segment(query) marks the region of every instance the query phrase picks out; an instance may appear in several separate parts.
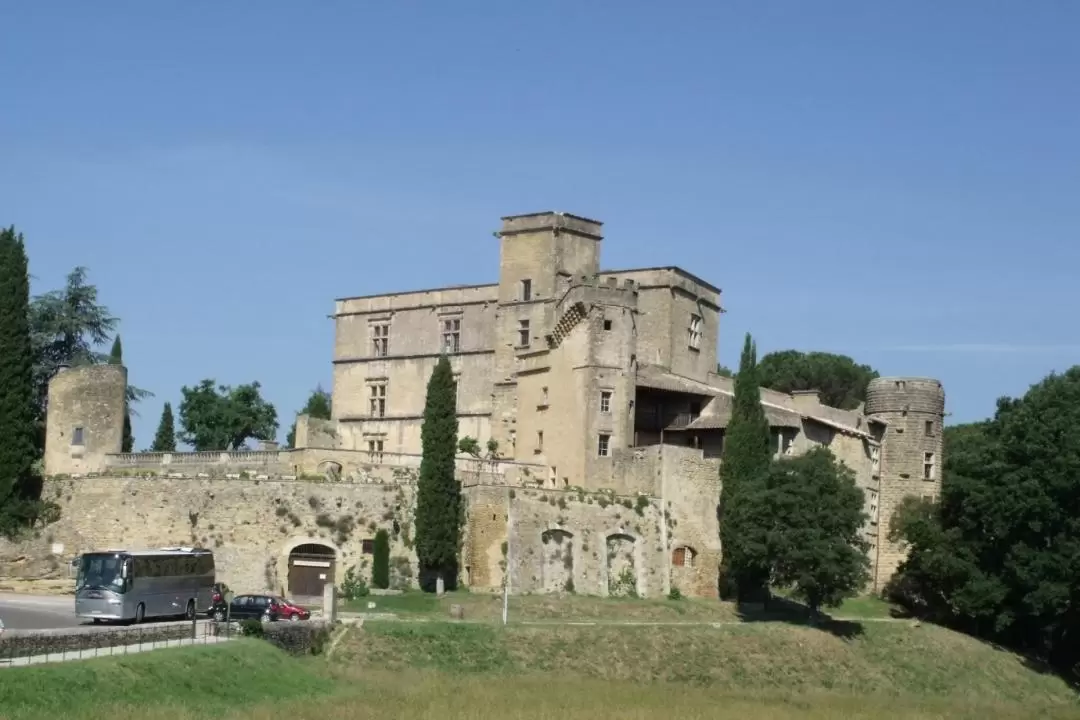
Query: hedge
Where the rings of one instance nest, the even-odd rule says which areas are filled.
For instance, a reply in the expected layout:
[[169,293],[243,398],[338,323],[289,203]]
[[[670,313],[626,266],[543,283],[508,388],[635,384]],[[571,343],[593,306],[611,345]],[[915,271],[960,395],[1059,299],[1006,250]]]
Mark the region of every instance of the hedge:
[[268,642],[293,655],[318,655],[322,653],[329,640],[331,632],[331,624],[321,621],[301,621],[303,622],[268,623],[263,626],[263,636]]
[[74,628],[43,630],[7,630],[0,637],[0,659],[9,659],[28,656],[49,655],[97,649],[192,638],[192,628],[190,622],[181,624],[153,625],[104,629]]

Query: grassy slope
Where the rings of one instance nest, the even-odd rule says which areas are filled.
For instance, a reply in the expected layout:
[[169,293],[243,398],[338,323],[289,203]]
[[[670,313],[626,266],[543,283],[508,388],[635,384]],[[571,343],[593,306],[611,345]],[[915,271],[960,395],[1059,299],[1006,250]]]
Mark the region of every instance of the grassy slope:
[[137,717],[142,709],[156,705],[169,712],[168,708],[196,707],[206,711],[208,717],[230,708],[298,697],[311,693],[330,692],[336,684],[316,663],[296,661],[265,642],[257,640],[237,640],[221,646],[170,649],[118,657],[0,670],[0,719],[13,720],[28,718],[95,718],[115,715]]
[[847,641],[816,629],[767,622],[717,627],[490,626],[368,621],[363,629],[352,629],[335,650],[332,660],[294,660],[258,640],[238,641],[224,646],[175,650],[35,668],[0,670],[0,718],[15,720],[34,718],[153,720],[168,718],[242,718],[265,720],[335,720],[339,718],[505,718],[515,720],[557,717],[561,720],[663,717],[698,718],[973,718],[1079,718],[1078,698],[1058,679],[1033,672],[1014,656],[940,628],[899,623],[867,623],[863,634]]
[[[684,599],[680,601],[606,598],[578,595],[523,595],[510,598],[509,615],[512,622],[556,620],[566,622],[579,621],[602,622],[737,622],[738,615],[733,604],[701,599]],[[371,597],[342,604],[341,610],[355,612],[393,613],[404,617],[448,619],[450,606],[455,604],[464,605],[466,619],[483,622],[501,621],[502,595],[463,593],[449,593],[440,598],[430,594],[411,592],[402,595]],[[848,600],[831,614],[837,617],[866,618],[889,618],[891,607],[886,603],[871,596]],[[368,609],[368,603],[375,603],[375,609]]]
[[528,674],[538,672],[606,680],[678,682],[739,691],[834,691],[853,694],[913,695],[1051,704],[1077,701],[1059,678],[1034,672],[1013,654],[995,650],[976,640],[933,626],[914,627],[908,623],[867,623],[861,636],[845,640],[822,630],[779,623],[755,623],[718,627],[511,627],[504,629],[479,625],[368,623],[362,632],[349,637],[338,650],[338,658],[350,665],[388,669],[421,668],[456,673]]

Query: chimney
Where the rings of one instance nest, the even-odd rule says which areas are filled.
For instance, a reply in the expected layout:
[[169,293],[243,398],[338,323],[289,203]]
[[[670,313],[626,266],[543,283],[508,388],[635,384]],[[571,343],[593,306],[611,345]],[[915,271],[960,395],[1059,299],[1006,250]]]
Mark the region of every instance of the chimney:
[[816,389],[809,389],[807,390],[798,390],[791,393],[796,408],[801,411],[809,411],[821,406],[820,391]]

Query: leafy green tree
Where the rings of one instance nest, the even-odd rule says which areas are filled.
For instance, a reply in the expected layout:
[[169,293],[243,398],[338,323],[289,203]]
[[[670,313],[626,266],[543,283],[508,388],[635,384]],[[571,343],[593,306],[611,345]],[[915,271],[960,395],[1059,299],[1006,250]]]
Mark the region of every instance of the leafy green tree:
[[389,533],[384,529],[379,529],[374,536],[372,584],[377,589],[388,589],[390,585],[390,569],[389,562],[390,552]]
[[[326,391],[319,385],[313,390],[304,407],[297,415],[307,415],[313,418],[327,420],[332,419],[332,399],[330,393]],[[295,447],[296,422],[295,419],[286,437],[286,447],[291,448]]]
[[767,482],[767,503],[772,526],[768,539],[773,585],[791,588],[794,596],[805,601],[815,615],[824,606],[837,608],[844,598],[858,594],[869,580],[868,542],[860,535],[867,518],[864,510],[865,496],[855,483],[855,473],[836,459],[829,449],[820,446],[801,456],[774,461]]
[[456,413],[456,388],[450,363],[446,356],[441,356],[428,382],[423,424],[421,432],[422,456],[418,482],[416,514],[416,549],[420,567],[420,582],[423,589],[431,592],[438,577],[442,577],[447,589],[455,588],[457,583],[463,507],[460,488],[455,475],[458,423]]
[[730,369],[723,365],[717,364],[716,374],[723,377],[733,377],[734,373]]
[[765,484],[772,458],[769,426],[761,404],[756,362],[756,347],[747,333],[736,379],[731,418],[726,432],[720,476],[722,489],[718,509],[722,549],[721,594],[727,598],[734,594],[742,601],[766,601],[769,576],[767,533],[769,522],[765,493]]
[[275,437],[278,427],[277,415],[274,406],[262,398],[258,382],[232,387],[224,385],[216,385],[213,379],[205,379],[196,386],[191,388],[184,386],[181,391],[183,397],[179,409],[182,431],[179,436],[180,440],[192,446],[196,451],[233,450],[241,448],[248,439],[271,440]]
[[890,528],[891,537],[907,544],[909,552],[888,589],[893,598],[932,618],[1037,655],[1066,670],[1080,663],[1080,515],[1080,365],[1059,374],[1051,374],[1019,399],[1001,398],[993,420],[948,430],[940,503],[907,502],[899,509]]
[[[131,421],[131,412],[129,407],[125,407],[121,452],[127,453],[132,452],[134,444]],[[115,365],[123,365],[123,355],[121,339],[118,333],[114,340],[110,353],[108,363]]]
[[868,383],[879,376],[878,372],[866,365],[860,365],[848,356],[822,352],[801,352],[793,349],[765,354],[758,366],[759,381],[762,387],[788,393],[800,390],[820,390],[821,400],[825,405],[845,409],[855,409],[865,400]]
[[174,418],[171,403],[165,402],[162,414],[156,434],[152,445],[150,449],[153,452],[176,452],[176,440],[174,426]]
[[11,227],[0,231],[0,437],[3,441],[0,445],[0,533],[11,536],[33,519],[37,509],[35,461],[36,456],[35,395],[33,370],[34,360],[29,322],[29,286],[28,265],[23,236]]

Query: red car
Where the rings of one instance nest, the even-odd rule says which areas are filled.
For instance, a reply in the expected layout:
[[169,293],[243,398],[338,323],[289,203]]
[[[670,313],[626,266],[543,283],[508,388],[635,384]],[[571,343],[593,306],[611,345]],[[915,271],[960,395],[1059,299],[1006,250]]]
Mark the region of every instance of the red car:
[[277,619],[293,621],[305,620],[309,620],[311,616],[310,611],[297,605],[282,597],[278,596],[272,598],[272,602],[276,604],[276,609],[272,603],[272,610],[277,611],[275,612]]

